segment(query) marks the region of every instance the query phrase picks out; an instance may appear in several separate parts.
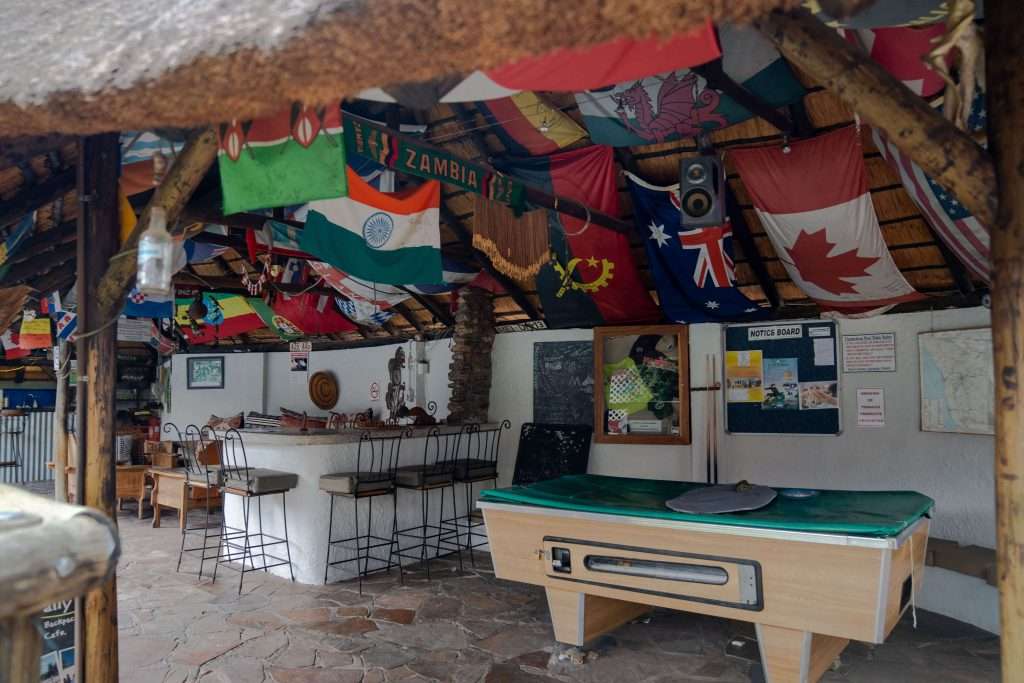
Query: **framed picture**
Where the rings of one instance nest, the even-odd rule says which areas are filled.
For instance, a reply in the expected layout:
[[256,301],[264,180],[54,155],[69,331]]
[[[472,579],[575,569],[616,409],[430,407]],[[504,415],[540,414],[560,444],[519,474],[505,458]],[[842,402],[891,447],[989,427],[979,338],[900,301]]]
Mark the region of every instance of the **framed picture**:
[[224,389],[224,356],[209,356],[207,357],[193,357],[187,359],[187,389]]
[[688,328],[682,325],[653,325],[647,326],[607,327],[594,329],[594,421],[595,441],[605,443],[658,444],[689,444],[691,440],[690,428]]

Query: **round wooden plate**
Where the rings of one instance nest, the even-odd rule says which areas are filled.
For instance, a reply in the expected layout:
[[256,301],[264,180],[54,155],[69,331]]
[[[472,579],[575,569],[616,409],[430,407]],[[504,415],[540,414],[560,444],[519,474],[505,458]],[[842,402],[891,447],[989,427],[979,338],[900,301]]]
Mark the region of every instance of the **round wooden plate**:
[[337,403],[339,396],[339,389],[337,381],[333,373],[326,371],[318,371],[312,375],[309,381],[309,395],[313,403],[320,409],[329,410],[333,408]]

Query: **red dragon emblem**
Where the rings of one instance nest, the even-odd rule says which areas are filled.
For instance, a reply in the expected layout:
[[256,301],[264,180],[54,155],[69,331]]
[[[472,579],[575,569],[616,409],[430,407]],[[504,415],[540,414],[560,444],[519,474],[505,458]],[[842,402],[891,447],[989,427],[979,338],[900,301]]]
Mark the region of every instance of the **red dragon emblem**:
[[680,79],[673,72],[666,77],[658,77],[661,82],[657,96],[657,110],[653,107],[651,98],[640,80],[618,95],[610,95],[617,106],[616,112],[625,127],[635,134],[653,143],[660,143],[672,136],[693,137],[706,128],[719,128],[727,126],[728,122],[722,115],[714,113],[721,96],[711,88],[699,89],[697,75],[690,73]]

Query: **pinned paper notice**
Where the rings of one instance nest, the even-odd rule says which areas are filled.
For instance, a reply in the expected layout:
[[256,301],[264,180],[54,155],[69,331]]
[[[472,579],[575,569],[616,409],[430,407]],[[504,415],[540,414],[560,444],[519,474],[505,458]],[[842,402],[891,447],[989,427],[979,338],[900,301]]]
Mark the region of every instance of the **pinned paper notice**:
[[833,339],[831,338],[813,338],[814,360],[815,366],[834,366],[836,362],[835,357],[835,345]]
[[878,388],[862,388],[857,390],[857,427],[885,427],[884,389]]

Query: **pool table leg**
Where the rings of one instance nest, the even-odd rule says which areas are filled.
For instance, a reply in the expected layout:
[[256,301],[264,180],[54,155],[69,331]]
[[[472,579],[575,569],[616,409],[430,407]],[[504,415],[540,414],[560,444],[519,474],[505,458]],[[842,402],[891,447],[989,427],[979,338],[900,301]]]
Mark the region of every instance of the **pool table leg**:
[[850,641],[847,639],[773,626],[757,624],[756,629],[766,683],[816,683]]
[[577,592],[547,587],[546,593],[556,640],[562,643],[581,646],[592,639],[644,614],[652,609],[651,606]]

